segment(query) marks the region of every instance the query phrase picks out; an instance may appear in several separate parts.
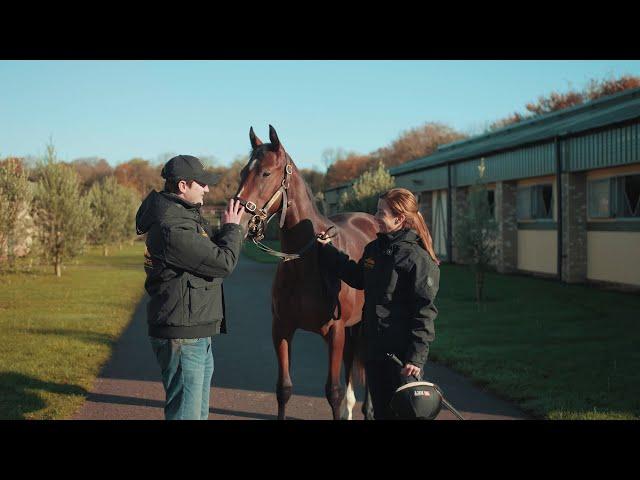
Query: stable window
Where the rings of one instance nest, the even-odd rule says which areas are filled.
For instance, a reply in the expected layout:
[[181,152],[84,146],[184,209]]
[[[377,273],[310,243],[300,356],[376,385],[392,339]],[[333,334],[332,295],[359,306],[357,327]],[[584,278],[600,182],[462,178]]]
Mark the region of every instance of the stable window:
[[628,175],[630,176],[619,177],[619,187],[621,208],[620,210],[622,217],[640,217],[640,175]]
[[518,220],[549,219],[553,219],[553,189],[552,184],[542,184],[519,188],[517,194],[517,216]]
[[525,188],[519,188],[517,191],[517,220],[526,220],[531,219],[531,190],[530,186]]
[[487,190],[487,200],[489,208],[490,213],[492,218],[495,218],[495,191],[493,190]]
[[589,216],[593,218],[608,218],[612,216],[611,201],[611,179],[606,179],[589,182],[588,194],[589,196]]
[[615,177],[600,180],[596,180],[589,182],[588,195],[589,217],[594,218],[640,218],[640,174],[631,175]]

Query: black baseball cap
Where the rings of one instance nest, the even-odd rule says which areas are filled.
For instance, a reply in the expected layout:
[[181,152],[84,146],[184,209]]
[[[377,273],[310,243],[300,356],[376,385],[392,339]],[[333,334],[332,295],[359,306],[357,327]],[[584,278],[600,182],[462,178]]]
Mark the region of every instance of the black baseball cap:
[[161,172],[162,179],[171,179],[194,180],[199,183],[213,186],[218,182],[220,175],[211,172],[207,172],[204,168],[202,161],[196,157],[189,155],[179,155],[170,159],[164,166]]

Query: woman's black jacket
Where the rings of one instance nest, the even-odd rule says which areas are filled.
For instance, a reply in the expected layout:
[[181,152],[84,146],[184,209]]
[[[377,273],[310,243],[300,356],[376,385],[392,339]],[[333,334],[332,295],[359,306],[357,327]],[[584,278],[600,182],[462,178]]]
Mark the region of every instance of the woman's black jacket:
[[320,247],[321,262],[331,273],[357,289],[364,289],[365,299],[362,318],[367,346],[367,361],[384,360],[386,353],[393,353],[405,363],[410,363],[422,368],[427,359],[430,343],[435,339],[434,320],[438,314],[434,302],[439,286],[439,266],[421,246],[421,241],[415,230],[403,229],[389,234],[378,234],[377,239],[366,245],[362,258],[357,263],[329,243]]

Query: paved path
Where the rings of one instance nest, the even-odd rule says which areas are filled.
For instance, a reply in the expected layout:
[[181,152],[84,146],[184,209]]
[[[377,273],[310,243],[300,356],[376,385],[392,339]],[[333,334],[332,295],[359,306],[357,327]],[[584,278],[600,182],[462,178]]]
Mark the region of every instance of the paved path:
[[[230,334],[214,337],[213,343],[215,366],[211,396],[210,419],[275,419],[277,411],[275,388],[277,373],[276,359],[271,340],[270,289],[275,265],[255,263],[244,256],[231,277],[225,281],[225,296]],[[78,419],[162,419],[164,394],[160,378],[160,372],[148,341],[146,330],[145,297],[138,306],[129,326],[116,346],[112,357],[102,370],[86,402],[73,418]],[[294,392],[287,406],[287,417],[294,419],[331,419],[331,413],[324,395],[324,386],[328,364],[326,345],[320,336],[299,330],[294,336],[291,369]],[[424,376],[439,385],[450,402],[468,419],[523,419],[527,416],[515,407],[473,386],[468,380],[444,367],[428,363]],[[456,418],[444,407],[438,418],[444,420]],[[362,419],[360,400],[354,408],[354,419]],[[356,394],[359,400],[363,398],[362,389],[358,388]]]

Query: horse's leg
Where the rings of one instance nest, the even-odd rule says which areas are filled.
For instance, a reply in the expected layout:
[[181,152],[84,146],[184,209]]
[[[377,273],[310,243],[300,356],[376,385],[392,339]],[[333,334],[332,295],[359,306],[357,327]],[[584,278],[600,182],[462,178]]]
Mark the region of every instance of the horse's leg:
[[325,393],[332,410],[334,420],[340,419],[340,405],[343,399],[344,391],[340,383],[340,371],[343,354],[345,339],[345,328],[343,322],[336,322],[329,330],[327,337],[329,352],[329,369],[327,381],[325,387]]
[[365,398],[363,402],[362,408],[362,412],[365,420],[374,420],[374,415],[372,403],[367,381],[365,379]]
[[285,407],[292,393],[292,383],[289,371],[289,365],[291,350],[291,341],[294,333],[292,329],[285,328],[280,324],[274,316],[272,327],[272,335],[274,346],[278,360],[278,378],[276,388],[276,394],[278,406],[278,420],[285,420]]
[[345,420],[352,420],[352,413],[356,400],[353,385],[353,374],[354,349],[353,340],[348,332],[345,340],[343,360],[344,359],[345,376],[346,392],[340,407],[340,419]]

